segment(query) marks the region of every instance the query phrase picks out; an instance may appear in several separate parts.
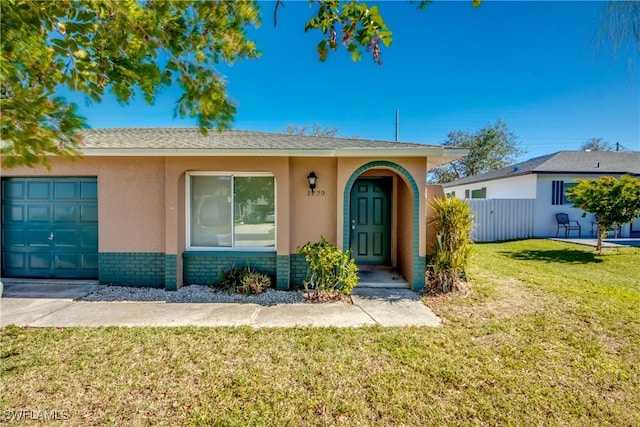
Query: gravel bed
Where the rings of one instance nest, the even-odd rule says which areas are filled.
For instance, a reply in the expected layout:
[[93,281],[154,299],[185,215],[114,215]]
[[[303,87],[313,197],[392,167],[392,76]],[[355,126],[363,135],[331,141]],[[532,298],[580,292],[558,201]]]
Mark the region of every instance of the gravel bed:
[[269,289],[260,294],[247,296],[235,293],[221,292],[216,292],[206,286],[192,285],[179,288],[177,291],[167,291],[163,289],[142,287],[107,286],[82,297],[81,301],[104,302],[156,302],[179,303],[248,303],[266,305],[301,303],[308,302],[303,292],[291,291],[281,291]]

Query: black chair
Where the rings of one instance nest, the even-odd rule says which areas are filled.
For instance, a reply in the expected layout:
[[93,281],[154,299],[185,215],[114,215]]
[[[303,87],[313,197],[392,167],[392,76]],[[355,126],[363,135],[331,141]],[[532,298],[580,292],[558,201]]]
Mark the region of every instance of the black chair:
[[[577,230],[579,234],[579,239],[581,236],[581,227],[578,221],[574,220],[570,220],[568,214],[564,213],[557,213],[555,215],[557,223],[557,228],[556,237],[558,237],[559,231],[562,228],[564,228],[565,238],[569,238],[569,232],[572,230]],[[571,225],[571,223],[575,223],[575,225]]]

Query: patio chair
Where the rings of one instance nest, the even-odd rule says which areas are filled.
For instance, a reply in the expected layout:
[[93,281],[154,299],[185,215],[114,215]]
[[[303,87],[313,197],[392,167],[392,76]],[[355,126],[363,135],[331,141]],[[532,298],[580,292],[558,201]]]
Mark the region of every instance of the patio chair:
[[[555,215],[557,223],[557,228],[556,237],[558,237],[559,231],[562,227],[564,230],[565,238],[568,238],[571,230],[577,230],[580,238],[581,236],[581,227],[578,221],[574,220],[570,220],[568,214],[564,213],[557,213]],[[575,223],[575,225],[571,225],[571,223]]]

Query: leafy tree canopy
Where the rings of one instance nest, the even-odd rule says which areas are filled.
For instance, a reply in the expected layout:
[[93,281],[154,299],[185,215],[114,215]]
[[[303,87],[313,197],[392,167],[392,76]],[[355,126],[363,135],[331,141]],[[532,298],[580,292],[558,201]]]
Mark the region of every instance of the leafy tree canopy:
[[587,150],[592,151],[614,151],[614,146],[610,143],[602,138],[598,137],[599,138],[591,138],[581,145],[580,150],[585,151]]
[[640,179],[625,175],[618,179],[608,176],[604,176],[597,180],[577,180],[577,185],[567,191],[567,198],[574,203],[573,207],[584,209],[583,217],[588,212],[598,216],[598,238],[596,250],[600,250],[602,239],[614,225],[621,225],[633,221],[640,216]]
[[525,152],[519,148],[519,142],[514,134],[508,128],[504,121],[500,120],[494,125],[490,124],[476,132],[457,131],[449,133],[448,138],[442,145],[449,147],[470,148],[469,155],[463,158],[433,169],[429,175],[430,181],[437,183],[446,183],[469,176],[481,174],[502,168],[514,163],[519,156]]
[[[227,95],[225,82],[215,69],[215,65],[260,56],[256,46],[246,33],[247,27],[260,25],[260,13],[257,1],[174,1],[100,0],[68,1],[2,0],[0,81],[1,135],[0,153],[3,167],[43,164],[48,165],[46,155],[76,156],[81,143],[80,130],[87,127],[86,120],[78,114],[77,106],[54,94],[59,87],[83,93],[95,102],[100,102],[107,92],[126,105],[137,91],[151,104],[161,88],[175,84],[181,87],[182,93],[176,103],[174,113],[180,117],[193,117],[204,133],[211,128],[225,129],[231,126],[236,109]],[[324,35],[317,47],[320,60],[324,60],[330,51],[342,46],[350,52],[354,60],[361,58],[366,49],[379,64],[382,46],[389,46],[392,40],[390,31],[376,6],[369,6],[366,2],[330,0],[309,1],[317,7],[315,13],[304,27],[305,31],[318,30]],[[431,0],[417,1],[418,8],[425,8]],[[276,19],[280,0],[275,3],[274,24]],[[480,1],[473,0],[472,5],[478,6]]]

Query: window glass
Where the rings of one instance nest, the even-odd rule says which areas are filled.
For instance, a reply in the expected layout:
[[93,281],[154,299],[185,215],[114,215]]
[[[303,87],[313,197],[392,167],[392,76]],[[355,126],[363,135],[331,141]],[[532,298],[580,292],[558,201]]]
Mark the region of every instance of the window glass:
[[572,206],[574,202],[569,201],[567,198],[567,191],[577,185],[577,183],[564,183],[563,188],[563,205],[568,205]]
[[235,177],[234,182],[234,238],[236,247],[275,247],[275,220],[274,197],[274,178],[265,176],[257,177]]
[[273,176],[234,176],[190,175],[190,247],[230,248],[235,247],[275,247],[275,201],[274,180]]
[[471,198],[474,199],[482,199],[486,198],[486,187],[482,187],[484,188],[472,190],[471,193]]
[[191,176],[191,246],[220,247],[232,247],[231,224],[231,204],[232,178],[227,176]]

